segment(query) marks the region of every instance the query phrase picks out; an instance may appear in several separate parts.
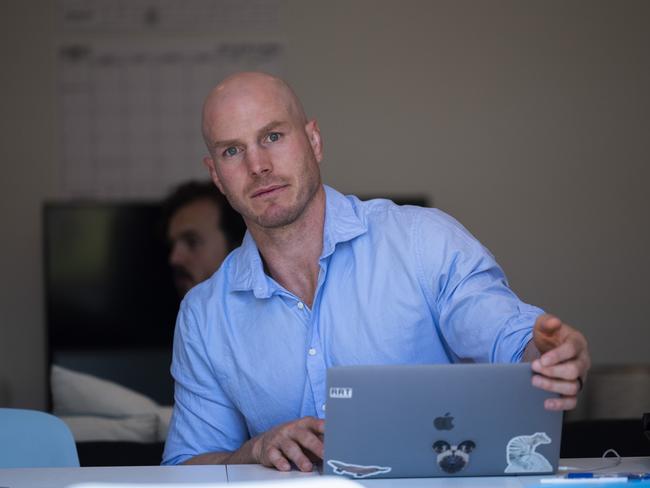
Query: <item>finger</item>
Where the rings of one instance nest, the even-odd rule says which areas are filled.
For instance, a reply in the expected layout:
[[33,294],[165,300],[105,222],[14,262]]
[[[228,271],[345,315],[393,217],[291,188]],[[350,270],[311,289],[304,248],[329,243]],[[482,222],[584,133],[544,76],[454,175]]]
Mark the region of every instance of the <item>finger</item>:
[[568,381],[555,379],[539,375],[533,375],[531,382],[536,387],[551,392],[566,396],[575,396],[579,393],[580,385],[577,380],[570,380]]
[[536,324],[538,331],[544,334],[553,334],[561,328],[562,324],[561,320],[557,317],[550,314],[544,314],[537,318]]
[[584,369],[581,361],[570,361],[546,368],[542,368],[536,371],[540,376],[556,380],[573,381],[577,381],[578,378],[582,378]]
[[537,371],[541,367],[549,367],[576,358],[582,352],[583,346],[578,336],[574,337],[568,337],[566,340],[556,347],[546,352],[538,359],[533,362],[533,369]]
[[539,317],[536,322],[533,331],[533,340],[536,347],[542,354],[560,345],[562,342],[563,337],[570,328],[564,328],[562,323],[557,317],[546,314]]
[[290,471],[291,467],[289,462],[278,448],[274,447],[270,447],[265,454],[263,452],[262,460],[261,464],[262,464],[268,467],[274,467],[280,471]]
[[590,357],[586,349],[579,350],[577,355],[573,359],[566,361],[547,367],[542,366],[539,360],[534,361],[532,367],[533,371],[543,376],[551,378],[569,380],[577,380],[579,377],[584,383],[590,366]]
[[298,443],[299,445],[308,450],[317,456],[322,459],[324,455],[324,449],[323,442],[321,438],[321,434],[314,434],[313,432],[306,430],[302,430],[296,433],[294,438]]
[[299,420],[300,425],[316,433],[320,434],[324,434],[325,430],[325,424],[324,420],[311,417],[305,417]]
[[280,448],[285,457],[295,464],[301,471],[306,472],[312,471],[313,465],[303,451],[298,443],[290,439],[284,439],[281,444]]
[[575,396],[565,397],[545,399],[544,406],[547,410],[557,411],[560,410],[569,410],[574,409],[577,403],[577,400]]

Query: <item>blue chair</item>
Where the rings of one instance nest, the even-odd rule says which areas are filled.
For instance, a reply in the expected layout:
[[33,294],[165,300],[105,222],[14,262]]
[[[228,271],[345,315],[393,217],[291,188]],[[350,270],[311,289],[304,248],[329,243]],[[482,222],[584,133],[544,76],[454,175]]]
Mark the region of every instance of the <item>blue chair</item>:
[[61,419],[44,412],[32,410],[0,408],[0,468],[39,467],[79,467],[79,461],[74,439],[68,427]]

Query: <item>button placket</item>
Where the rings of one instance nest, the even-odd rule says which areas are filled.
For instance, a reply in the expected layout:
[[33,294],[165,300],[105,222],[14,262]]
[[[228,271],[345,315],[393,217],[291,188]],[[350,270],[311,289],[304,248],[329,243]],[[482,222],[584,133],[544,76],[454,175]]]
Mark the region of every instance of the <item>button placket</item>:
[[322,352],[322,346],[318,332],[318,326],[312,321],[312,332],[310,344],[307,350],[307,368],[309,379],[311,386],[316,414],[320,418],[324,418],[325,414],[325,410],[323,406],[325,404],[326,370],[325,358]]
[[326,265],[321,259],[321,269],[319,275],[319,280],[310,316],[311,336],[307,352],[307,371],[313,397],[314,404],[314,411],[317,417],[324,418],[325,414],[324,408],[325,402],[326,374],[327,368],[319,330],[320,326],[319,322],[320,312],[319,314],[321,288],[323,284],[327,269]]

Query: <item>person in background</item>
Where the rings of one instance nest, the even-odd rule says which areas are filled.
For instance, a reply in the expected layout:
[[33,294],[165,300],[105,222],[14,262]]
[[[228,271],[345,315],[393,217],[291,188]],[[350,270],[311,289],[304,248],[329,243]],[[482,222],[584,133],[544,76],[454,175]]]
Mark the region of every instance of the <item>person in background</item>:
[[210,277],[219,267],[229,252],[240,244],[246,229],[242,219],[212,182],[201,182],[192,181],[179,185],[163,202],[162,208],[165,237],[169,244],[169,263],[172,269],[175,285],[181,298],[194,286]]

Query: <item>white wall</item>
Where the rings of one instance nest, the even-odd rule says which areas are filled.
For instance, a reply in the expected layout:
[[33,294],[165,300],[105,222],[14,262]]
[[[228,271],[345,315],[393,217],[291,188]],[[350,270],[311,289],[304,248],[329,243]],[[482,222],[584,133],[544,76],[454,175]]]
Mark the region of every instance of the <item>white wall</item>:
[[[323,171],[326,182],[346,192],[370,194],[425,194],[465,224],[499,259],[520,297],[555,313],[584,330],[590,340],[595,363],[649,362],[650,270],[649,179],[650,130],[650,3],[643,1],[401,1],[341,0],[324,2],[289,0],[282,19],[287,50],[287,76],[304,100],[307,110],[319,119],[326,143]],[[0,298],[0,403],[24,406],[44,405],[44,347],[40,212],[41,201],[56,194],[56,160],[59,150],[55,90],[55,2],[6,0],[0,6],[2,76],[0,80],[2,177],[0,183],[2,230],[0,253],[3,276]]]
[[0,290],[0,404],[18,406],[42,407],[45,402],[45,353],[44,306],[42,274],[40,212],[43,199],[52,193],[54,180],[53,170],[57,151],[57,135],[55,121],[54,48],[53,44],[54,26],[54,1],[22,2],[13,0],[0,3],[0,30],[2,37],[0,44],[0,160],[2,167],[0,179],[0,221],[2,225],[0,241],[0,268],[2,275]]

